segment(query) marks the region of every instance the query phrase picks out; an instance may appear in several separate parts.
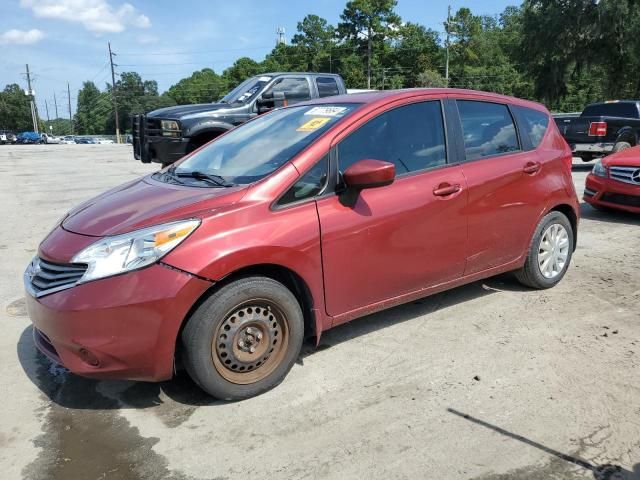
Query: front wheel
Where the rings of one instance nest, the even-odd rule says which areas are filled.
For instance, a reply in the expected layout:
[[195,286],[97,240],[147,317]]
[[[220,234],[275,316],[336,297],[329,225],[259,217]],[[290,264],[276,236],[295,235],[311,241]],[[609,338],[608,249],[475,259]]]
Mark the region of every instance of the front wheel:
[[303,342],[304,326],[303,314],[296,298],[283,284],[266,277],[247,277],[228,284],[212,294],[196,310],[189,319],[182,333],[182,345],[186,370],[199,386],[214,397],[226,400],[240,400],[258,395],[278,385],[285,377],[297,359]]
[[546,289],[555,286],[564,276],[569,266],[574,248],[573,228],[567,217],[562,212],[554,211],[543,217],[537,227],[531,242],[524,266],[516,272],[517,279],[525,286],[538,289]]

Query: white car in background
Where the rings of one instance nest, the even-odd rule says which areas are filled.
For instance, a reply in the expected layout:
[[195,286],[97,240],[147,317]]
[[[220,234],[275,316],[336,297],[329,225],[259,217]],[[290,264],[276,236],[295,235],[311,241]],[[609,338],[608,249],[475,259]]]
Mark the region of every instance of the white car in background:
[[73,136],[64,136],[60,141],[61,144],[76,144],[75,137]]
[[114,144],[115,142],[111,139],[98,138],[97,141],[98,144]]
[[45,133],[41,133],[42,143],[49,144],[59,144],[61,143],[61,139],[60,137],[56,137],[52,135]]

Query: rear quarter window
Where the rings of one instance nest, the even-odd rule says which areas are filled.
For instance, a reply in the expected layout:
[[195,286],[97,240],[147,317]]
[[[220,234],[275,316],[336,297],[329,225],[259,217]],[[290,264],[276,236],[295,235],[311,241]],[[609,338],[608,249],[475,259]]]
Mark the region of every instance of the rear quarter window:
[[540,144],[548,128],[549,122],[549,115],[543,112],[524,107],[515,107],[521,130],[529,139],[533,149],[537,148]]

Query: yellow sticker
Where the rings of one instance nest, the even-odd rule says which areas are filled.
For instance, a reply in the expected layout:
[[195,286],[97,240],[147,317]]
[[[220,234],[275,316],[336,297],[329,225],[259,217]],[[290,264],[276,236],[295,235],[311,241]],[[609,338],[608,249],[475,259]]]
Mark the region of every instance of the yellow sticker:
[[299,132],[308,132],[313,131],[323,126],[331,120],[331,118],[322,117],[318,117],[310,120],[301,126],[296,130]]

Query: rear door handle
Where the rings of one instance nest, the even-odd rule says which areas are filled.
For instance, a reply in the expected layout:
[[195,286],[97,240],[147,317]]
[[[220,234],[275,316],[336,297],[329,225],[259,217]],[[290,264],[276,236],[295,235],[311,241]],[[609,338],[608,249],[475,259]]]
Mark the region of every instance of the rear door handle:
[[461,188],[460,184],[453,184],[453,185],[446,183],[442,183],[433,189],[433,194],[436,196],[447,196],[459,192]]
[[528,174],[533,174],[538,172],[541,168],[541,164],[538,162],[528,162],[523,168],[523,172],[527,173]]

